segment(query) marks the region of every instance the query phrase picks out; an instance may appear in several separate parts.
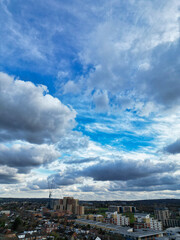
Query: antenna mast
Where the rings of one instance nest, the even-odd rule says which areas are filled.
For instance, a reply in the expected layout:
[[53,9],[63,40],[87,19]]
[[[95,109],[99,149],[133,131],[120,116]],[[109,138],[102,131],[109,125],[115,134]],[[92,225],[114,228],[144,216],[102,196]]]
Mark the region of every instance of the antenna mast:
[[54,187],[54,178],[48,177],[47,181],[48,181],[49,196],[49,199],[48,208],[52,209],[52,190]]

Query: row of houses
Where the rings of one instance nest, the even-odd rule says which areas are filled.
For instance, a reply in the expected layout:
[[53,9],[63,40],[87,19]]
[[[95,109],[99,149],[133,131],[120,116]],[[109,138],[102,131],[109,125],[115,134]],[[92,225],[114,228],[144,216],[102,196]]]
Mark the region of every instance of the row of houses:
[[[120,214],[116,211],[117,212],[106,212],[106,216],[93,214],[86,215],[79,217],[85,219],[108,224],[114,224],[120,226],[130,226],[130,217]],[[151,217],[150,218],[150,214],[136,213],[133,215],[132,215],[134,219],[133,220],[133,226],[135,229],[150,228],[150,229],[162,231],[163,229],[162,222],[158,220]]]

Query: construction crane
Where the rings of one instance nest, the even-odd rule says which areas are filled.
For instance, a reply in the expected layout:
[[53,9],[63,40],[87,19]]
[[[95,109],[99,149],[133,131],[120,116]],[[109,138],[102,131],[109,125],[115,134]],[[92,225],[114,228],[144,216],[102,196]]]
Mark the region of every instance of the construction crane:
[[51,209],[52,209],[52,192],[55,187],[55,182],[54,177],[51,176],[47,178],[49,193],[49,197],[48,208]]

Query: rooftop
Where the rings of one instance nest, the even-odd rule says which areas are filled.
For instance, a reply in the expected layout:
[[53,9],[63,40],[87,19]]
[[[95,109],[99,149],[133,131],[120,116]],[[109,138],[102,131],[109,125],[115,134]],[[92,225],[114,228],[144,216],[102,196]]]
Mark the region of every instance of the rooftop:
[[90,220],[82,219],[78,219],[75,221],[81,224],[86,224],[93,225],[99,227],[105,228],[117,233],[125,236],[140,237],[144,237],[156,235],[165,233],[163,232],[165,231],[160,231],[149,229],[137,229],[133,231],[133,229],[129,227],[121,227],[117,225],[103,223]]

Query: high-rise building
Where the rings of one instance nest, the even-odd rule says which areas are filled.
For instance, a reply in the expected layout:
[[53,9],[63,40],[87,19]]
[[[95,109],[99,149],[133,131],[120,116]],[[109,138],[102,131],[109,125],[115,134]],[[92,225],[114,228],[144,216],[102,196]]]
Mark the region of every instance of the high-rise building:
[[114,212],[117,211],[119,213],[133,212],[134,214],[136,211],[136,207],[132,206],[117,206],[111,205],[108,207],[108,211],[110,212]]
[[54,203],[54,210],[62,212],[70,213],[78,215],[83,215],[84,213],[84,207],[79,205],[79,200],[77,199],[72,198],[74,197],[64,197],[63,199],[55,200]]
[[154,210],[154,214],[156,219],[163,221],[170,218],[170,214],[168,208],[158,208]]

